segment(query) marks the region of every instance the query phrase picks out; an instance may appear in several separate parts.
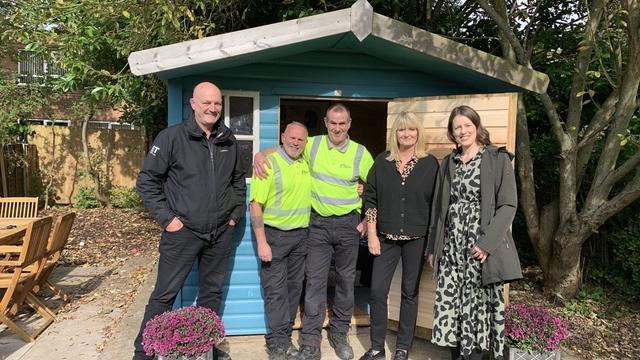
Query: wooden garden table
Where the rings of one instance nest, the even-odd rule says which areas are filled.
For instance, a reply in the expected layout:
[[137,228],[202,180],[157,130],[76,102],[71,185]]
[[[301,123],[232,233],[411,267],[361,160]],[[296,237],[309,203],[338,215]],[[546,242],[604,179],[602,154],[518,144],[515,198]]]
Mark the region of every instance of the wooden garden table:
[[[18,243],[24,236],[26,232],[26,229],[29,223],[35,220],[34,218],[19,219],[3,218],[0,221],[0,245],[12,245]],[[4,229],[8,225],[15,225],[15,227],[10,229]]]

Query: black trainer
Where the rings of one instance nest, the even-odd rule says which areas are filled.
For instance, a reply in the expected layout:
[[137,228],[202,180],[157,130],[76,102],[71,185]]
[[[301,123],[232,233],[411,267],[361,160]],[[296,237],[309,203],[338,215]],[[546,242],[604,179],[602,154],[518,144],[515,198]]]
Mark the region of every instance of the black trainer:
[[286,352],[285,348],[281,346],[273,345],[271,346],[267,345],[269,360],[286,360]]
[[302,345],[296,358],[296,360],[320,360],[321,358],[321,354],[320,349],[321,348],[307,345]]
[[213,350],[213,359],[216,360],[231,360],[231,359],[230,355],[226,352],[220,349],[214,347]]
[[393,358],[393,360],[408,360],[408,351],[401,349],[396,349]]
[[384,360],[385,358],[385,351],[383,350],[378,352],[374,354],[375,350],[371,349],[369,349],[363,356],[358,359],[361,360]]
[[329,330],[328,339],[330,344],[334,349],[336,354],[340,359],[345,360],[349,360],[354,358],[353,350],[351,346],[348,342],[347,335],[343,333],[333,333]]
[[296,359],[297,356],[299,352],[298,348],[296,348],[296,347],[290,339],[289,342],[288,346],[286,350],[286,358],[287,360],[291,360]]

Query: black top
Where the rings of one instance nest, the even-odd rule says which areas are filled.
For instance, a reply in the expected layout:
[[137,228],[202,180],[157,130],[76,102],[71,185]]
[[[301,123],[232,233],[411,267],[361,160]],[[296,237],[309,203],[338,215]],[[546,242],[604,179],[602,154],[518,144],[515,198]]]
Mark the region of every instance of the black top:
[[435,181],[439,166],[435,157],[431,155],[419,159],[415,167],[404,182],[396,166],[395,161],[390,161],[385,158],[390,154],[386,151],[377,156],[367,178],[367,186],[365,192],[365,210],[377,208],[377,231],[387,234],[395,234],[413,236],[426,236],[429,224],[431,204]]
[[188,120],[163,130],[158,134],[138,176],[137,189],[146,207],[158,223],[165,228],[173,217],[179,217],[186,227],[203,239],[210,240],[223,230],[230,218],[237,222],[244,216],[246,186],[244,173],[241,169],[237,142],[231,131],[219,119],[208,140],[192,115]]

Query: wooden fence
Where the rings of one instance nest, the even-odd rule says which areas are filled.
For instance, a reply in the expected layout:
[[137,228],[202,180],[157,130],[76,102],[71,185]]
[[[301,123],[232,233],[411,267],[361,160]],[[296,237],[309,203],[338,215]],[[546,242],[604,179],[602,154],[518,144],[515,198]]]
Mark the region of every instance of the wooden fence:
[[38,168],[38,152],[36,146],[32,144],[10,144],[0,148],[0,173],[2,185],[1,189],[3,197],[13,196],[11,197],[37,196],[41,190],[41,185]]

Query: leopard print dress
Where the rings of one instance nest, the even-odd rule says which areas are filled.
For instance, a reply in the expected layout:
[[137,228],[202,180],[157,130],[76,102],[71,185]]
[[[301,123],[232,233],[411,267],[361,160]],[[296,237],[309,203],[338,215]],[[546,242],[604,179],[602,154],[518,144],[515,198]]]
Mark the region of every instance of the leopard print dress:
[[443,253],[439,260],[432,341],[435,345],[450,347],[460,346],[461,353],[465,359],[475,350],[491,351],[494,359],[503,359],[504,339],[502,335],[504,328],[504,306],[503,288],[501,284],[482,285],[481,264],[471,256],[472,247],[477,240],[480,224],[480,166],[482,150],[465,165],[461,160],[459,152],[454,155],[455,175],[451,186],[450,203],[448,211]]

